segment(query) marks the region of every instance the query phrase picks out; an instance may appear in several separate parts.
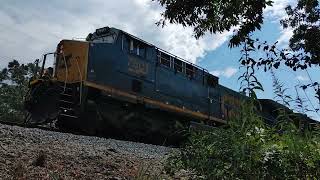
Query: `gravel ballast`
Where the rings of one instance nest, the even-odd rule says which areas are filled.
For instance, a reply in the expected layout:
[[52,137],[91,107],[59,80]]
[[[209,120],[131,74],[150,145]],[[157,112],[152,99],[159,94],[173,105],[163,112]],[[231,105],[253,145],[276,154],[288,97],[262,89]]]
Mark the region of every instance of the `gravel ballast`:
[[35,128],[26,128],[15,126],[11,126],[0,124],[0,179],[132,179],[141,173],[141,169],[153,172],[162,171],[162,163],[165,159],[174,149],[166,147],[154,145],[110,139],[88,136],[77,135],[43,130]]

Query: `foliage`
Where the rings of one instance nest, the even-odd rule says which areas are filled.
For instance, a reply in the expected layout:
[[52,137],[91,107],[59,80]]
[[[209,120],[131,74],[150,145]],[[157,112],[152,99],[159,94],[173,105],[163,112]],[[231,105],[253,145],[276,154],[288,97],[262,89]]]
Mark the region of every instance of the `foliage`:
[[172,172],[178,169],[193,169],[201,175],[205,175],[207,179],[315,179],[320,176],[320,146],[319,137],[316,133],[310,132],[306,129],[302,131],[287,120],[288,115],[278,116],[282,119],[278,125],[272,128],[265,125],[260,117],[255,113],[256,111],[253,100],[242,104],[241,110],[238,116],[230,120],[230,127],[225,129],[223,128],[217,128],[207,132],[193,132],[189,142],[181,151],[182,152],[169,158],[166,170]]
[[[195,36],[198,38],[202,36],[207,32],[214,33],[237,29],[237,31],[232,37],[230,41],[230,46],[237,46],[246,41],[246,39],[253,31],[260,30],[264,18],[263,10],[268,6],[272,6],[273,2],[270,0],[262,0],[258,1],[254,0],[240,0],[236,1],[222,0],[203,0],[199,1],[187,0],[157,0],[166,10],[161,14],[163,18],[156,24],[161,25],[165,25],[167,21],[185,26],[189,26],[194,28]],[[289,6],[285,8],[288,17],[280,21],[284,28],[292,28],[294,31],[293,35],[290,40],[290,51],[298,52],[293,56],[308,65],[315,64],[320,65],[320,44],[318,43],[320,38],[320,9],[318,0],[297,0],[297,4],[296,7]]]
[[[223,128],[219,127],[207,132],[193,132],[187,145],[182,149],[180,153],[170,157],[166,167],[167,171],[172,173],[178,169],[190,169],[195,171],[208,179],[316,179],[320,174],[320,157],[319,126],[312,131],[310,126],[303,124],[304,119],[298,119],[302,116],[294,113],[286,107],[293,99],[286,95],[286,90],[273,71],[272,72],[275,97],[283,106],[276,110],[276,124],[272,127],[266,125],[263,120],[258,114],[260,107],[255,94],[255,90],[263,90],[262,86],[256,78],[254,73],[257,62],[250,57],[250,53],[255,51],[254,45],[254,41],[248,37],[245,42],[242,52],[242,56],[239,60],[246,70],[242,76],[240,76],[242,89],[251,97],[242,103],[241,108],[237,115],[228,120],[228,128]],[[269,50],[269,47],[264,47],[265,51]],[[267,62],[264,69],[268,66]],[[295,125],[296,121],[299,125]]]
[[16,59],[8,63],[8,67],[3,69],[0,74],[0,121],[22,121],[23,115],[23,98],[26,93],[27,89],[28,80],[33,74],[36,70],[35,65],[30,63],[26,65],[20,64]]
[[268,0],[262,0],[258,1],[254,0],[243,0],[239,1],[221,0],[203,0],[199,1],[189,0],[157,0],[161,5],[165,7],[165,11],[162,13],[163,19],[156,24],[161,25],[165,25],[166,21],[173,23],[181,24],[184,26],[190,26],[194,28],[195,36],[198,38],[202,36],[207,32],[214,33],[226,31],[230,31],[232,28],[239,27],[236,34],[231,38],[230,45],[233,46],[237,46],[244,41],[248,34],[258,29],[260,30],[263,19],[263,10],[268,6],[272,6],[272,1]]
[[241,57],[239,60],[242,66],[245,70],[243,74],[237,79],[241,80],[241,84],[240,89],[246,94],[250,97],[252,97],[256,99],[256,96],[255,91],[258,90],[264,91],[262,84],[260,83],[255,75],[255,67],[256,61],[250,56],[252,52],[256,52],[253,46],[253,41],[251,38],[247,37],[244,43],[243,48],[241,51]]
[[134,176],[134,180],[155,180],[166,179],[162,177],[161,173],[156,171],[154,168],[157,165],[152,163],[148,163],[146,164],[141,164],[138,169],[138,171],[135,177]]
[[[294,71],[300,69],[305,70],[309,67],[320,65],[320,5],[318,0],[298,0],[295,7],[289,6],[285,8],[286,12],[288,16],[280,21],[284,28],[289,28],[293,30],[293,34],[290,39],[289,48],[285,49],[277,48],[277,42],[270,44],[257,40],[250,39],[251,34],[256,30],[260,30],[264,17],[263,10],[268,6],[272,6],[272,0],[263,0],[259,1],[249,0],[228,1],[208,0],[195,1],[191,0],[157,0],[166,10],[161,14],[163,18],[156,24],[165,26],[166,22],[180,24],[184,26],[194,27],[195,37],[199,38],[207,32],[212,33],[217,33],[234,29],[238,31],[230,39],[229,47],[244,45],[244,52],[261,50],[264,52],[258,55],[265,54],[265,57],[255,58],[250,58],[245,53],[245,58],[241,58],[241,64],[247,68],[244,74],[240,77],[241,81],[247,78],[254,78],[255,68],[263,67],[265,71],[279,68],[282,63]],[[313,82],[301,86],[302,89],[313,88],[315,96],[320,102],[320,83],[311,81]],[[256,83],[253,85],[247,84],[247,89],[250,86],[261,88],[260,84]],[[254,95],[246,89],[243,90],[248,94]],[[320,111],[317,107],[314,111]]]
[[286,10],[288,17],[280,21],[284,28],[290,28],[294,29],[293,37],[291,37],[289,45],[292,51],[297,52],[304,51],[304,54],[301,60],[310,65],[313,64],[320,65],[320,46],[319,42],[320,38],[320,8],[318,0],[299,0],[296,7],[292,7],[290,6],[286,7]]
[[[311,64],[306,64],[300,61],[304,54],[302,53],[297,53],[283,49],[277,49],[277,42],[271,45],[266,42],[262,42],[258,39],[252,39],[249,35],[246,39],[244,43],[243,42],[243,47],[241,51],[242,55],[241,59],[239,61],[243,67],[246,67],[251,73],[248,74],[251,76],[255,76],[255,71],[261,68],[265,71],[269,71],[273,74],[282,64],[290,68],[294,71],[299,70],[297,69],[305,70],[309,67],[311,67]],[[298,87],[304,91],[308,88],[313,88],[315,96],[320,102],[320,85],[317,81],[312,81],[308,84],[300,84]],[[250,54],[253,52],[256,54],[261,54],[260,58],[255,58]],[[239,77],[243,80],[247,80],[243,76]],[[316,108],[312,108],[316,111],[320,110]]]
[[292,102],[293,101],[291,97],[291,96],[286,95],[286,91],[289,90],[283,86],[285,85],[276,77],[276,75],[274,71],[271,71],[273,83],[273,87],[274,87],[273,91],[275,95],[274,98],[277,102],[287,107],[290,107],[290,102]]
[[23,95],[24,95],[26,91],[25,87],[18,87],[15,85],[3,85],[0,89],[0,120],[3,121],[7,121],[14,122],[12,121],[22,120],[23,116],[23,105],[22,103],[23,99]]

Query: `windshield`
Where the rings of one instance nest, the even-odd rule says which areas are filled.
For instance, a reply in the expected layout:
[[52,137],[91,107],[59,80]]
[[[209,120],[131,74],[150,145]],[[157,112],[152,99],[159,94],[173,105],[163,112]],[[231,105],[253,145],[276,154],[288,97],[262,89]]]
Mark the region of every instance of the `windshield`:
[[55,63],[55,55],[53,54],[48,54],[46,57],[46,62],[45,60],[44,68],[54,67]]
[[98,42],[109,43],[114,43],[116,40],[118,36],[118,33],[119,31],[113,28],[105,27],[103,28],[97,29],[96,32],[92,33],[89,34],[86,39],[88,41]]
[[113,43],[115,42],[117,35],[115,34],[111,34],[109,35],[98,37],[97,37],[91,41],[98,42]]

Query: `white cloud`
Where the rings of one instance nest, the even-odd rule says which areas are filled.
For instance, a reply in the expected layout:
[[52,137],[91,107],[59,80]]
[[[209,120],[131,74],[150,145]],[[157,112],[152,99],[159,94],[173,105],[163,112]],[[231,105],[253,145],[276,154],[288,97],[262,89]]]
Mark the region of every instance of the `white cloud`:
[[279,38],[277,39],[279,46],[283,47],[281,48],[286,48],[288,47],[288,43],[293,34],[293,30],[292,28],[289,28],[285,29],[281,29],[281,33]]
[[219,77],[223,76],[227,78],[229,78],[235,75],[238,71],[238,69],[233,67],[228,67],[222,70],[214,70],[210,72],[212,74]]
[[27,3],[23,1],[14,0],[1,2],[0,13],[0,66],[4,66],[9,59],[3,57],[11,57],[29,62],[40,57],[43,53],[55,50],[56,46],[61,39],[84,38],[89,33],[100,27],[111,26],[121,29],[139,37],[157,46],[173,53],[194,63],[197,59],[205,56],[208,51],[212,51],[227,41],[232,32],[227,32],[215,35],[207,35],[198,40],[194,39],[192,28],[185,28],[180,25],[168,24],[165,28],[157,27],[155,24],[161,17],[162,8],[155,2],[148,0],[124,0],[120,1],[114,0],[98,0],[92,1],[80,0],[76,3],[72,0],[43,2],[36,0],[31,0]]
[[278,21],[286,16],[285,8],[289,5],[293,5],[297,2],[294,0],[273,0],[273,6],[268,6],[264,11],[264,12],[267,16],[268,17],[273,19],[277,21]]
[[[287,16],[285,9],[288,5],[294,6],[296,2],[295,0],[272,0],[274,1],[273,6],[268,6],[265,10],[264,12],[269,20],[274,22],[275,23],[280,23],[278,22],[282,19],[285,19]],[[278,39],[277,39],[279,46],[283,48],[287,48],[290,38],[293,34],[293,30],[291,28],[283,29],[280,24],[279,28],[280,30],[280,35]]]
[[296,79],[300,81],[308,81],[308,78],[304,76],[300,75],[296,76]]

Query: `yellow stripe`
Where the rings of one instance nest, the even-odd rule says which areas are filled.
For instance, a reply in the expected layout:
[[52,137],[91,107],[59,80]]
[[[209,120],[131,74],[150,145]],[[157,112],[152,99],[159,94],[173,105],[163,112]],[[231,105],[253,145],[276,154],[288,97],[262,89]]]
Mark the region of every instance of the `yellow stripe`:
[[124,91],[118,90],[109,86],[104,85],[100,85],[92,82],[86,81],[83,83],[87,86],[99,89],[104,91],[112,95],[130,98],[131,99],[137,102],[142,102],[170,111],[188,115],[202,120],[206,120],[213,121],[225,124],[227,123],[227,121],[211,116],[209,117],[205,114],[200,112],[196,112],[185,108],[181,108],[176,106],[164,103],[160,101],[153,100],[149,98],[145,97],[138,96]]

